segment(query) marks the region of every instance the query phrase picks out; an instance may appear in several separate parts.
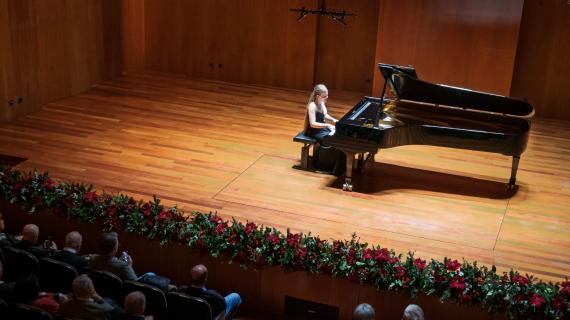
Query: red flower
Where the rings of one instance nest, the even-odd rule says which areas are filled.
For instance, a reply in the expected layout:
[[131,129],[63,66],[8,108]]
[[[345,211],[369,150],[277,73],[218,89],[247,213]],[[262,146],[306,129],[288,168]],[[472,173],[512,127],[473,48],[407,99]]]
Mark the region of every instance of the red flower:
[[463,290],[465,289],[465,279],[462,277],[457,276],[453,278],[450,285],[450,288],[454,289]]
[[152,227],[154,224],[155,223],[151,220],[147,220],[146,223],[146,224],[148,227]]
[[276,245],[280,243],[280,238],[275,234],[269,234],[267,237],[268,242],[272,245]]
[[209,218],[211,222],[218,224],[222,222],[222,219],[220,217],[216,216],[212,216]]
[[459,269],[461,265],[457,260],[448,260],[446,263],[446,267],[448,271],[454,271]]
[[552,300],[552,305],[555,310],[565,310],[566,308],[566,303],[564,298],[560,296],[557,297]]
[[417,267],[420,271],[424,269],[426,265],[426,261],[419,258],[418,258],[416,259],[415,259],[413,264]]
[[522,276],[518,274],[515,274],[512,278],[513,283],[517,283],[523,285],[527,285],[529,282],[528,278]]
[[380,250],[376,252],[376,255],[375,259],[376,259],[378,263],[383,263],[389,261],[390,257],[390,253],[388,249],[384,248],[381,248]]
[[466,303],[472,300],[473,296],[469,295],[470,294],[465,294],[462,292],[461,292],[458,297],[460,302],[462,303]]
[[396,267],[397,271],[395,275],[398,279],[402,279],[404,277],[405,273],[405,271],[406,271],[404,267],[400,265],[399,265]]
[[107,211],[108,215],[112,216],[116,214],[117,212],[117,206],[113,204],[114,205],[112,205],[108,207],[107,206]]
[[98,198],[97,194],[95,192],[87,191],[89,192],[85,192],[84,197],[83,196],[85,202],[91,204],[97,202]]
[[298,246],[300,239],[300,234],[288,234],[287,237],[287,243],[289,247],[295,248]]
[[143,210],[143,214],[145,217],[149,217],[151,214],[151,207],[149,203],[145,203],[144,205],[143,203],[142,210]]
[[43,186],[44,188],[50,190],[48,189],[52,189],[55,185],[55,182],[50,178],[48,178],[45,182],[44,180]]
[[245,234],[249,236],[257,227],[257,225],[256,224],[252,222],[248,222],[245,227],[245,231],[244,229]]
[[216,229],[218,235],[221,235],[224,231],[226,229],[226,225],[222,223],[220,225],[219,223]]
[[356,259],[355,254],[355,250],[352,248],[351,248],[348,253],[346,257],[347,264],[352,265],[355,263]]
[[570,294],[570,281],[565,281],[560,284],[561,288],[560,291],[567,294]]
[[363,253],[363,259],[368,260],[373,259],[374,257],[374,251],[369,248],[367,248]]
[[527,299],[526,295],[523,293],[519,294],[518,294],[514,297],[516,302],[519,303]]
[[540,308],[545,301],[544,297],[541,297],[543,296],[536,294],[532,294],[534,295],[530,298],[530,302],[534,307],[539,308]]

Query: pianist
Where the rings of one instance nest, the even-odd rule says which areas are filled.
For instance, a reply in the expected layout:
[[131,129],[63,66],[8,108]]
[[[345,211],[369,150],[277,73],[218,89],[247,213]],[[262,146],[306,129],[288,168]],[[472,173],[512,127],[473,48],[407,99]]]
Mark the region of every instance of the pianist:
[[328,88],[323,84],[317,84],[314,88],[309,98],[307,106],[307,112],[305,120],[305,134],[316,139],[320,144],[323,138],[329,135],[333,135],[335,130],[334,124],[338,121],[327,113],[326,102],[328,98]]
[[328,114],[326,104],[328,97],[328,88],[323,84],[317,84],[310,95],[307,107],[307,111],[305,119],[305,127],[304,131],[305,135],[312,137],[318,141],[314,166],[317,170],[334,173],[339,175],[344,172],[345,160],[344,154],[333,147],[327,146],[322,142],[325,137],[334,135],[335,131],[335,124],[339,121]]

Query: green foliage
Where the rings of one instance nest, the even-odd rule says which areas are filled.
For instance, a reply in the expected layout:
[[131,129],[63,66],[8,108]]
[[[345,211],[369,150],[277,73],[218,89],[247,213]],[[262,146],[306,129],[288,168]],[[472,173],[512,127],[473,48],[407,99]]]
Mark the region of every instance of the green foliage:
[[234,219],[230,222],[222,219],[217,214],[192,212],[189,218],[175,206],[170,208],[164,207],[156,197],[147,202],[137,201],[125,195],[97,194],[91,185],[62,183],[57,185],[46,173],[24,173],[0,166],[0,198],[23,206],[33,213],[42,208],[50,209],[56,214],[91,223],[99,223],[103,230],[116,230],[137,234],[148,239],[158,239],[162,245],[176,240],[213,256],[237,262],[244,267],[262,268],[266,266],[281,266],[284,270],[324,274],[340,278],[345,278],[357,283],[374,285],[380,290],[403,290],[414,296],[420,294],[437,295],[442,302],[451,299],[459,303],[479,305],[491,312],[506,312],[512,319],[565,319],[570,317],[570,282],[544,283],[529,275],[523,276],[515,271],[498,275],[494,266],[490,269],[466,261],[460,262],[450,259],[425,261],[410,252],[404,257],[386,248],[361,243],[355,234],[348,240],[330,242],[308,234],[293,233],[288,230],[285,234],[274,228],[259,226],[252,222],[242,223]]

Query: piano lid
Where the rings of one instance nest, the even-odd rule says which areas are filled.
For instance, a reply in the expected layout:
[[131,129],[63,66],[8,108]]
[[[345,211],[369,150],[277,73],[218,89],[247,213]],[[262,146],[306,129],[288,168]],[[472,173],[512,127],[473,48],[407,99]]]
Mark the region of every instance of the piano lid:
[[395,95],[398,100],[405,100],[443,106],[462,108],[472,111],[478,111],[503,114],[509,116],[514,116],[524,118],[531,118],[534,114],[534,109],[530,104],[524,101],[509,97],[462,88],[432,83],[418,79],[415,70],[410,67],[406,67],[384,64],[379,64],[380,71],[392,88]]

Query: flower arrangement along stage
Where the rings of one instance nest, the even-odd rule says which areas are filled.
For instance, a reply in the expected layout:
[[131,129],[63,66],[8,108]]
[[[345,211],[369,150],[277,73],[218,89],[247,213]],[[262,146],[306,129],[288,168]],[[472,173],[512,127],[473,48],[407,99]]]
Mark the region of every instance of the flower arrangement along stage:
[[226,221],[215,214],[206,214],[194,212],[188,217],[176,207],[165,208],[156,197],[150,202],[139,201],[122,194],[95,193],[91,185],[62,183],[56,184],[47,173],[32,172],[26,173],[6,167],[0,167],[0,199],[22,206],[33,213],[42,208],[51,209],[54,214],[76,218],[85,222],[103,224],[105,230],[118,230],[136,234],[149,239],[157,239],[163,244],[176,241],[207,251],[214,257],[221,257],[250,267],[279,266],[288,271],[303,271],[311,273],[325,274],[363,284],[375,285],[379,290],[403,290],[414,296],[419,294],[436,295],[443,301],[450,299],[462,304],[480,305],[490,312],[506,312],[510,318],[567,319],[570,315],[570,280],[559,283],[545,283],[528,275],[524,276],[513,270],[499,275],[494,267],[478,266],[476,262],[459,261],[450,259],[425,261],[410,252],[406,256],[398,255],[392,250],[359,242],[354,234],[350,240],[327,241],[309,234],[283,233],[274,228],[259,226],[252,222],[244,224],[236,220]]

